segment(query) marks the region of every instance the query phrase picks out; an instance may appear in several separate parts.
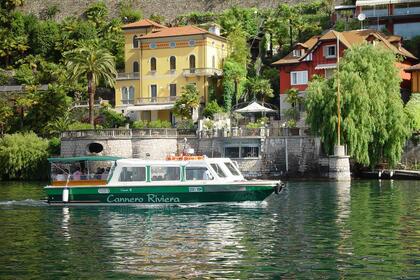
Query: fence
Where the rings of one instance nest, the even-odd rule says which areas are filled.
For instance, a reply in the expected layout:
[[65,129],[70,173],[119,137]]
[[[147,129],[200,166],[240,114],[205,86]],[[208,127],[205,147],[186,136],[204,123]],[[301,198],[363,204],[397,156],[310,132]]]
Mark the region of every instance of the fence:
[[78,130],[66,131],[61,133],[61,138],[88,138],[92,137],[107,138],[119,138],[121,139],[141,137],[142,138],[166,138],[183,137],[187,137],[196,136],[196,131],[187,129],[161,128],[147,128],[145,129],[103,129],[93,130],[95,129],[87,130]]

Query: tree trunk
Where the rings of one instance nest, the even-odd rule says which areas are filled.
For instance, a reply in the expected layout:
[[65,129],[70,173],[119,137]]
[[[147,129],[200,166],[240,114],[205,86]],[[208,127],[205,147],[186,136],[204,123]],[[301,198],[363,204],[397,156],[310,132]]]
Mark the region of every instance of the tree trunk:
[[89,105],[89,122],[93,127],[94,125],[94,98],[95,90],[93,78],[93,74],[92,73],[88,73],[87,75],[88,83],[88,87]]
[[235,88],[235,105],[239,104],[238,103],[238,82],[235,78],[234,82]]

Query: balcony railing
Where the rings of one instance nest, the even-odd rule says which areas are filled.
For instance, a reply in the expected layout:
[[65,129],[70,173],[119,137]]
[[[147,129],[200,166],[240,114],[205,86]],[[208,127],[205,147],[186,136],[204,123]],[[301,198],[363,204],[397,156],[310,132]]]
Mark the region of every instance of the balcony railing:
[[190,68],[188,69],[183,69],[183,73],[184,77],[207,76],[221,76],[223,75],[223,71],[221,69],[211,68]]
[[119,80],[135,80],[140,79],[140,75],[139,72],[134,72],[132,73],[117,73],[117,75],[116,79]]
[[175,102],[179,97],[180,96],[167,96],[163,97],[145,97],[137,98],[135,101],[135,105],[148,104],[159,104],[159,103],[163,104],[168,103],[170,104]]
[[106,129],[92,130],[94,129],[86,130],[79,130],[65,131],[61,133],[61,138],[96,138],[94,137],[103,138],[120,139],[143,138],[161,138],[192,137],[196,137],[196,130],[190,130],[171,128],[146,128],[144,129]]

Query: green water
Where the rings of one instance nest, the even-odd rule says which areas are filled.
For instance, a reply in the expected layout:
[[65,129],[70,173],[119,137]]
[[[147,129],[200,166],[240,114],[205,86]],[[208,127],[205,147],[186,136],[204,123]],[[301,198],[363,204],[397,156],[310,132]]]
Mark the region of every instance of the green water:
[[262,204],[250,203],[227,205],[161,208],[147,209],[136,207],[56,207],[46,206],[37,200],[43,198],[42,185],[38,183],[0,183],[0,279],[163,279],[167,278],[200,279],[420,279],[420,182],[396,181],[354,181],[350,183],[306,182],[288,182],[286,191]]

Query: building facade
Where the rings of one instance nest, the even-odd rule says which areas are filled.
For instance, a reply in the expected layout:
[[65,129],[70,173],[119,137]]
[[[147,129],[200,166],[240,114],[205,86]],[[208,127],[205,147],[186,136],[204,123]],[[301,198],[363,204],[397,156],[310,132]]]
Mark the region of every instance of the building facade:
[[381,31],[386,30],[391,34],[397,35],[403,37],[405,40],[413,38],[415,36],[420,36],[420,0],[365,0],[361,1],[356,1],[355,14],[356,18],[360,14],[364,14],[366,18],[363,23],[365,28],[375,29]]
[[123,26],[125,41],[125,72],[118,74],[115,90],[115,97],[116,109],[136,120],[166,120],[175,123],[175,118],[172,113],[173,106],[187,84],[194,84],[200,93],[202,105],[206,103],[211,91],[217,91],[217,81],[222,75],[222,64],[228,52],[226,39],[220,36],[217,26],[213,26],[209,31],[194,26],[166,27],[146,19]]
[[293,88],[297,89],[304,98],[309,80],[315,75],[322,76],[328,78],[332,76],[337,66],[337,56],[342,57],[345,50],[353,46],[364,42],[368,42],[382,46],[403,57],[403,61],[396,63],[400,70],[400,74],[403,81],[401,85],[403,91],[410,91],[411,77],[410,73],[403,71],[415,63],[416,57],[406,50],[401,45],[401,37],[392,35],[387,36],[375,30],[358,30],[342,32],[337,32],[332,30],[322,35],[313,37],[303,43],[296,44],[293,51],[283,58],[273,63],[273,65],[278,67],[280,79],[280,108],[282,115],[291,106],[285,102],[287,95],[287,91]]
[[416,64],[416,65],[410,67],[406,69],[406,72],[411,73],[411,92],[414,93],[420,93],[420,64]]

